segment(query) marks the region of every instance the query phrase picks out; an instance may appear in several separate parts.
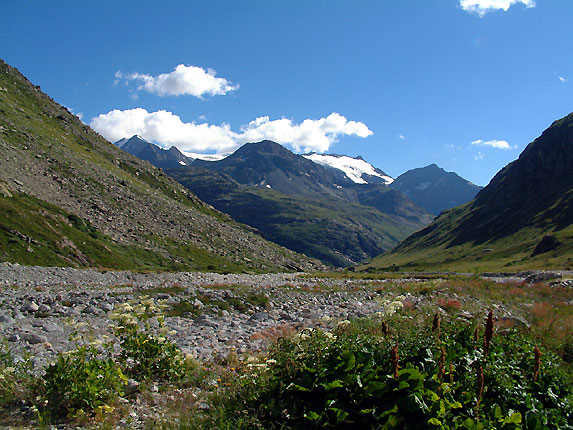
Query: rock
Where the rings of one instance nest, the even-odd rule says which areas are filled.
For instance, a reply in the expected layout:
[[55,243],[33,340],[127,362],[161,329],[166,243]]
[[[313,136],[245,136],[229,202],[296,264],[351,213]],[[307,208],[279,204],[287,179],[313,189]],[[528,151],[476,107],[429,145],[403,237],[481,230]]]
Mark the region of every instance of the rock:
[[0,314],[0,322],[10,324],[14,322],[14,317],[13,319],[10,315],[4,314]]
[[193,306],[197,308],[203,308],[204,306],[202,302],[200,300],[196,299],[195,300],[193,303]]
[[24,333],[20,336],[22,340],[27,342],[30,344],[37,344],[46,343],[48,342],[47,337],[33,333]]
[[82,313],[89,314],[93,314],[97,312],[97,310],[94,306],[88,305],[90,306],[86,306],[82,311]]
[[48,322],[48,323],[43,324],[42,329],[44,331],[50,333],[63,333],[64,331],[65,330],[61,327],[53,323]]
[[32,313],[38,311],[39,307],[35,302],[31,302],[23,305],[20,309],[21,312],[25,312]]
[[104,303],[100,305],[100,309],[106,312],[108,312],[113,311],[114,307],[112,304],[106,303]]
[[49,312],[51,309],[49,305],[42,303],[44,304],[39,305],[37,311],[43,313]]
[[128,379],[125,389],[125,395],[128,396],[132,395],[138,392],[139,390],[139,382],[133,379]]
[[257,312],[250,316],[249,321],[265,321],[269,319],[270,317],[268,313],[266,312]]

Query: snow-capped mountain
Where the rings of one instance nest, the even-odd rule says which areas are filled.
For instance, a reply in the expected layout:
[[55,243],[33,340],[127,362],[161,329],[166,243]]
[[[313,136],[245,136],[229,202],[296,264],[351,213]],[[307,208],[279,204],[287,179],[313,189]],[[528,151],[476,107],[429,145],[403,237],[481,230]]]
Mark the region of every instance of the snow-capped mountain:
[[380,183],[388,185],[395,180],[381,170],[376,168],[359,156],[355,158],[349,156],[333,154],[324,154],[311,153],[302,156],[318,164],[342,171],[348,179],[357,184]]

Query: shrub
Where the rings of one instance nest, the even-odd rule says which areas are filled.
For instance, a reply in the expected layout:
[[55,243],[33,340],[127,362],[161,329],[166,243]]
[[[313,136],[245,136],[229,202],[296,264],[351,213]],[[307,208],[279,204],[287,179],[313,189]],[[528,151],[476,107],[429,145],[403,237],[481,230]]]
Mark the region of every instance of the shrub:
[[183,357],[174,343],[163,337],[157,337],[151,334],[148,329],[140,329],[135,325],[128,325],[117,332],[120,341],[121,351],[119,357],[120,362],[125,366],[126,373],[136,379],[141,380],[177,381],[184,377],[187,369],[186,368]]
[[121,395],[127,379],[118,365],[111,357],[100,357],[97,349],[93,346],[82,346],[77,349],[68,353],[60,354],[55,362],[47,367],[43,377],[46,401],[46,407],[53,417],[71,417],[90,413],[99,407],[108,405]]
[[572,391],[565,376],[559,369],[557,356],[536,347],[534,343],[511,329],[504,335],[488,335],[487,356],[482,338],[473,339],[474,327],[443,324],[441,337],[433,336],[430,327],[404,330],[393,324],[393,337],[375,336],[370,329],[366,333],[353,324],[338,331],[334,335],[316,330],[307,330],[289,339],[280,339],[270,351],[266,376],[258,378],[237,402],[248,406],[265,428],[420,428],[467,429],[498,428],[555,429],[566,428],[573,416]]
[[[121,351],[119,355],[120,362],[124,367],[128,375],[140,380],[176,381],[182,379],[187,371],[184,358],[174,343],[165,337],[170,333],[164,325],[164,318],[160,307],[156,305],[153,299],[142,297],[140,301],[132,306],[128,304],[116,307],[114,318],[120,323],[115,328],[115,333],[120,341]],[[148,321],[153,318],[157,321],[162,335],[154,335]]]
[[0,342],[0,408],[8,406],[15,403],[20,400],[27,400],[31,397],[31,393],[36,385],[36,379],[32,373],[32,364],[30,359],[17,360],[13,355],[6,341]]

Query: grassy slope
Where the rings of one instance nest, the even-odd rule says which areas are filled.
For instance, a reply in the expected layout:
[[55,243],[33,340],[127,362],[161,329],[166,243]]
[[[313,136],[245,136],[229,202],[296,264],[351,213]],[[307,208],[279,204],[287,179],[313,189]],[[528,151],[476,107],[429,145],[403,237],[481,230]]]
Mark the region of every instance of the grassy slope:
[[[307,260],[267,242],[201,201],[157,169],[116,148],[31,84],[16,71],[0,60],[0,156],[3,171],[0,175],[0,184],[6,192],[0,194],[0,260],[36,265],[93,266],[123,269],[243,271],[282,270],[299,262],[304,266]],[[85,221],[95,205],[104,206],[108,214],[89,223]],[[160,222],[149,223],[145,210],[163,221],[166,229],[162,230]],[[77,228],[68,218],[74,216],[83,227]],[[174,225],[185,231],[186,237],[179,237]],[[120,199],[129,194],[131,208]],[[135,233],[127,233],[129,227],[142,228]],[[139,220],[129,216],[134,212],[139,213]],[[60,246],[70,240],[71,246]]]
[[189,189],[218,209],[229,214],[236,220],[256,228],[262,233],[265,238],[293,250],[321,260],[335,266],[347,266],[353,262],[362,261],[392,247],[421,225],[398,216],[384,214],[373,207],[356,204],[333,198],[325,198],[321,199],[287,195],[273,190],[239,185],[229,177],[204,169],[171,169],[166,171]]
[[93,227],[89,222],[49,203],[23,193],[14,193],[12,197],[0,196],[0,260],[27,265],[60,266],[92,266],[119,269],[154,270],[209,270],[240,271],[244,268],[198,248],[188,245],[184,247],[176,243],[169,243],[166,239],[156,238],[172,249],[172,253],[168,256],[152,250],[134,246],[119,245]]
[[[535,269],[573,269],[573,223],[563,229],[552,226],[550,215],[555,207],[569,205],[573,202],[573,190],[552,206],[539,213],[536,218],[538,222],[502,238],[477,243],[469,242],[453,246],[448,246],[453,238],[452,232],[456,229],[461,220],[468,218],[472,207],[470,203],[445,212],[432,225],[410,237],[394,250],[377,257],[369,263],[359,267],[359,270],[375,269],[428,270],[473,272],[474,271],[511,271]],[[531,257],[533,251],[545,234],[551,234],[562,243],[557,249]]]

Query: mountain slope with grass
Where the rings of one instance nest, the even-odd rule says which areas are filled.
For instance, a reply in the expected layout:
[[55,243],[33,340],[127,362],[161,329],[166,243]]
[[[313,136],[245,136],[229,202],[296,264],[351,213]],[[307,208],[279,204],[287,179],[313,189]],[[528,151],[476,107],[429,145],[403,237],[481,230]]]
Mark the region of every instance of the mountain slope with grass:
[[385,269],[389,268],[447,270],[515,270],[535,268],[573,268],[573,166],[573,113],[555,122],[536,139],[526,147],[518,159],[502,169],[482,191],[469,203],[444,212],[431,225],[409,237],[391,252],[379,257],[361,268]]
[[344,267],[371,258],[386,249],[390,249],[409,233],[421,227],[418,218],[411,214],[417,214],[418,208],[407,208],[403,211],[395,208],[396,192],[387,188],[388,197],[384,199],[378,198],[379,207],[385,205],[394,207],[394,213],[385,213],[372,206],[362,205],[331,196],[323,197],[311,197],[296,195],[290,195],[264,187],[257,187],[240,184],[228,175],[207,169],[190,166],[185,168],[169,169],[165,172],[171,176],[202,199],[240,222],[247,224],[259,230],[265,238],[295,251],[303,253],[333,266]]
[[0,261],[16,262],[22,264],[84,267],[89,266],[123,269],[236,271],[309,270],[319,267],[315,262],[269,242],[247,227],[235,223],[227,216],[215,210],[156,168],[112,145],[32,84],[14,68],[0,60]]

